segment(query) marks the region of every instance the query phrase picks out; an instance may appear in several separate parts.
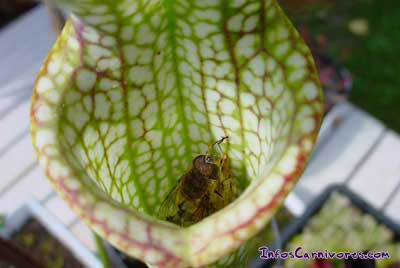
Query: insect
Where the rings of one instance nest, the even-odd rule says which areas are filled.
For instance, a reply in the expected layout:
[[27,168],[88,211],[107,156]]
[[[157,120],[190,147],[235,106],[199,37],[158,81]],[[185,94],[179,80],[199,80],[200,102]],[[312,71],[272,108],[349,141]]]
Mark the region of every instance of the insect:
[[228,155],[223,152],[220,144],[229,137],[224,137],[210,145],[206,154],[199,155],[194,158],[191,165],[184,173],[179,180],[176,185],[169,193],[161,205],[158,214],[160,218],[182,226],[187,226],[197,222],[204,218],[221,209],[234,200],[237,195],[237,187],[231,175]]

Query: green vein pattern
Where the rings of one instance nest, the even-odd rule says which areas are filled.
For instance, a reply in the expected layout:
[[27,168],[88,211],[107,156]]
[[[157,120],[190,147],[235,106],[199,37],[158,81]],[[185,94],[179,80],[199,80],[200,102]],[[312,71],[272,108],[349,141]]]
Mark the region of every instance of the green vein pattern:
[[[309,154],[319,128],[322,99],[313,61],[308,49],[274,0],[201,0],[197,1],[179,0],[146,0],[104,1],[96,0],[74,1],[59,0],[60,4],[70,9],[76,15],[69,19],[61,35],[50,52],[35,86],[32,130],[50,128],[54,122],[57,126],[57,143],[67,164],[79,178],[89,178],[93,184],[84,184],[93,191],[94,184],[115,201],[130,209],[155,217],[161,203],[195,156],[205,152],[210,143],[224,136],[229,136],[229,143],[225,148],[231,160],[234,176],[243,191],[265,179],[262,174],[270,174],[284,157],[288,148],[294,144]],[[299,177],[299,172],[289,173],[301,167],[293,160],[280,165],[281,174],[290,174],[286,178]],[[237,253],[219,263],[219,267],[229,267],[245,256],[246,246],[242,246]],[[281,187],[284,195],[294,184],[291,178]],[[35,101],[44,104],[36,111]]]

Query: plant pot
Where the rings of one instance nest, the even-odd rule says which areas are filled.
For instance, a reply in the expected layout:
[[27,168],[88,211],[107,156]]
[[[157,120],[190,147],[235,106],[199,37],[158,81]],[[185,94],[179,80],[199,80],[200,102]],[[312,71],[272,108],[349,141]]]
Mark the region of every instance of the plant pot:
[[0,235],[8,240],[12,240],[24,226],[28,226],[33,230],[43,230],[39,227],[44,227],[43,234],[44,237],[46,232],[55,239],[54,243],[60,243],[63,251],[69,254],[82,265],[79,267],[96,268],[102,268],[102,264],[94,254],[88,249],[63,225],[37,201],[32,199],[20,207],[14,212],[6,217],[4,226],[0,230]]
[[[312,220],[318,216],[328,202],[333,202],[331,197],[335,198],[335,194],[339,196],[339,201],[348,203],[341,203],[342,209],[338,211],[344,211],[351,210],[352,217],[364,217],[362,221],[379,226],[384,226],[376,229],[380,231],[384,240],[397,246],[387,248],[400,250],[400,226],[393,221],[360,197],[342,185],[334,185],[328,188],[311,202],[302,216],[294,220],[282,230],[280,240],[282,246],[281,251],[287,251],[289,243],[293,243],[293,239],[299,235],[307,228],[311,228]],[[380,263],[378,267],[390,267],[400,260],[400,256],[390,253],[392,258],[385,264]],[[259,260],[256,267],[272,267],[277,261],[269,258],[269,260]],[[269,250],[274,251],[276,249],[277,240],[269,246]],[[325,226],[331,225],[336,226],[335,218]],[[379,251],[385,251],[383,243]],[[374,232],[366,234],[373,237]],[[330,210],[333,216],[336,210]],[[331,234],[332,239],[335,239],[335,234]],[[318,237],[322,242],[325,237]],[[359,251],[368,249],[352,249]],[[307,245],[299,245],[296,246],[306,247]],[[345,240],[339,242],[345,244]],[[374,240],[373,243],[381,243]],[[355,243],[357,242],[355,238]]]

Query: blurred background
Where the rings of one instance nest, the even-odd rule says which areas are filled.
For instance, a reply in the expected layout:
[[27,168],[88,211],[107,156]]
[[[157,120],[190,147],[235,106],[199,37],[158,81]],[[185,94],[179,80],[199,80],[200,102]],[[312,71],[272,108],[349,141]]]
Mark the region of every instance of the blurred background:
[[350,1],[340,0],[281,0],[283,6],[296,26],[302,33],[315,53],[331,59],[335,62],[350,70],[354,79],[353,87],[349,95],[349,100],[380,120],[388,127],[398,132],[400,131],[400,107],[399,103],[400,97],[400,80],[398,76],[400,72],[400,65],[396,62],[399,55],[400,27],[400,3],[395,0],[354,0]]
[[[290,249],[292,238],[299,242],[321,240],[319,245],[307,242],[315,247],[329,247],[333,250],[359,249],[363,251],[385,249],[393,253],[392,261],[346,267],[399,267],[400,253],[399,239],[400,207],[400,66],[400,4],[398,0],[278,0],[311,49],[316,62],[325,93],[325,118],[316,149],[304,174],[277,217],[281,236],[276,242],[276,235],[272,236],[270,242]],[[29,104],[35,77],[43,60],[63,25],[64,15],[53,7],[26,0],[0,0],[0,171],[0,213],[5,217],[13,214],[19,207],[32,202],[40,206],[59,223],[72,238],[83,245],[94,258],[101,258],[103,249],[87,227],[69,209],[54,192],[36,164],[29,134]],[[330,240],[323,240],[320,232],[316,237],[313,226],[322,229],[334,226],[329,237],[336,237],[342,241],[349,236],[353,239],[344,246]],[[283,263],[286,267],[345,267],[339,262],[326,263],[316,260],[311,266],[307,263],[299,264]],[[43,238],[38,242],[28,235],[18,240],[29,245],[47,240]],[[338,207],[333,206],[328,197],[334,192],[339,192]],[[34,223],[29,222],[19,228],[32,233]],[[294,219],[303,219],[290,233],[285,230],[294,223]],[[325,205],[334,213],[324,214],[323,209]],[[126,267],[141,267],[137,264],[125,262]],[[68,256],[61,245],[60,255]],[[329,187],[338,184],[345,188],[338,189]],[[70,267],[65,260],[62,265],[53,267]],[[307,234],[308,240],[300,237],[303,233]],[[361,220],[355,224],[350,224],[356,218]],[[336,222],[328,216],[343,220]],[[325,223],[325,227],[314,222]],[[80,267],[76,262],[72,267]],[[366,243],[365,237],[371,238]]]

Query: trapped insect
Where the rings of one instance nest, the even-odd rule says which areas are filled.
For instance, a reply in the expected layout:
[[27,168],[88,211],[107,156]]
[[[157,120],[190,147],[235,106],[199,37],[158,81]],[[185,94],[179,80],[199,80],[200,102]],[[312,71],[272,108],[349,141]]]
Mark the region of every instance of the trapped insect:
[[230,164],[228,154],[224,153],[220,144],[229,137],[224,137],[210,145],[206,154],[199,155],[194,158],[191,165],[184,173],[179,180],[176,185],[169,193],[161,205],[158,214],[160,218],[182,226],[187,226],[195,223],[226,206],[237,197],[238,189],[230,171]]

